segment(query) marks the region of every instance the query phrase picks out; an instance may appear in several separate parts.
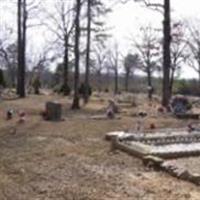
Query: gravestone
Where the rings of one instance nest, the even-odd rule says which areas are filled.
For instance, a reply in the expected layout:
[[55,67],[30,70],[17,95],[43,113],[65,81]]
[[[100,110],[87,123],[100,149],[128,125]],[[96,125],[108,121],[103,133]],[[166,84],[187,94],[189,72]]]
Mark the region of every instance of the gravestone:
[[187,98],[182,96],[176,96],[172,98],[170,105],[171,109],[174,114],[186,114],[187,111],[191,110],[192,107]]
[[62,116],[62,105],[60,103],[56,102],[47,102],[46,104],[47,120],[56,121],[60,121]]
[[108,105],[107,109],[109,110],[109,109],[113,111],[113,113],[116,113],[114,114],[119,113],[119,108],[116,103],[112,100],[110,100],[108,101]]

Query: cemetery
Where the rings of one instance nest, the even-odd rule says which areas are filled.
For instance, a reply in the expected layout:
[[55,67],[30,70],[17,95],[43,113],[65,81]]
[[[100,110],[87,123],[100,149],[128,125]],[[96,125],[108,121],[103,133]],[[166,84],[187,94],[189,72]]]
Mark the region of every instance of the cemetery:
[[200,200],[200,34],[199,1],[165,0],[0,0],[0,200]]

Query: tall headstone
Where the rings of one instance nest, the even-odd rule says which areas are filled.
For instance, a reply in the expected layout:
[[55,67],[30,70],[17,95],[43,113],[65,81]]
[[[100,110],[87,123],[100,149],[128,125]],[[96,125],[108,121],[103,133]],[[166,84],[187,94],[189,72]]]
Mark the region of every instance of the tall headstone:
[[47,102],[46,105],[47,119],[53,121],[60,121],[62,116],[62,105],[60,103],[56,102]]

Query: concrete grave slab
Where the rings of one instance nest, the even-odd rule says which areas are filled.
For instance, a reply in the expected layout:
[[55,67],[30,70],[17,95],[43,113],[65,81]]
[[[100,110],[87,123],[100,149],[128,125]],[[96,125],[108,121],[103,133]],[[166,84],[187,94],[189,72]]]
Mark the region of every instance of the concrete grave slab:
[[[186,131],[173,131],[170,133],[158,132],[153,134],[151,133],[133,133],[117,132],[113,132],[106,134],[106,139],[111,140],[114,148],[124,151],[131,155],[136,156],[142,159],[144,164],[149,166],[149,162],[150,163],[163,170],[179,178],[190,181],[196,184],[200,185],[200,163],[198,158],[197,160],[195,156],[200,157],[200,132],[194,132],[190,133]],[[199,166],[195,169],[199,169],[197,171],[193,171],[194,167],[190,167],[190,163],[195,163],[194,166]],[[191,162],[191,158],[193,159]]]

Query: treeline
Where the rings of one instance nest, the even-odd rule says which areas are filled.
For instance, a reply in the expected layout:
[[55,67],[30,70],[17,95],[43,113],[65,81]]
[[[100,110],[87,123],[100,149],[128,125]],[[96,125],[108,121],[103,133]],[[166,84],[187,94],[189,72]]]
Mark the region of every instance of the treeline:
[[[163,20],[161,20],[163,27],[159,30],[149,25],[140,28],[138,37],[134,37],[129,41],[132,48],[130,52],[122,52],[118,42],[113,40],[106,25],[106,16],[112,11],[103,0],[61,0],[57,1],[23,0],[16,0],[16,6],[17,12],[14,18],[17,31],[8,27],[4,30],[5,34],[0,35],[0,66],[5,69],[5,79],[9,86],[15,87],[19,97],[26,97],[26,90],[30,85],[34,85],[36,94],[41,85],[55,87],[57,91],[62,91],[63,95],[67,95],[73,90],[73,98],[72,109],[80,109],[79,105],[80,91],[84,91],[83,95],[85,103],[87,103],[91,92],[91,88],[98,90],[112,90],[116,94],[122,90],[139,92],[144,91],[148,88],[149,96],[151,96],[152,88],[156,91],[161,91],[162,101],[162,105],[167,107],[170,99],[174,91],[176,91],[177,76],[181,73],[181,69],[186,66],[190,66],[200,75],[200,48],[199,29],[197,25],[191,26],[179,21],[178,22],[171,20],[171,11],[170,0],[164,0],[162,4],[156,4],[151,1],[142,0],[138,1],[156,11],[160,11]],[[29,43],[30,36],[26,31],[31,31],[31,27],[45,27],[44,34],[48,33],[48,40],[46,40],[41,52],[34,55],[27,47]],[[50,72],[51,64],[60,63],[54,73]],[[134,75],[139,71],[146,75],[145,79]],[[160,74],[162,79],[155,78],[155,74]],[[15,40],[11,40],[11,35],[14,33]],[[50,4],[52,9],[47,9]],[[128,1],[116,1],[122,3]],[[200,84],[200,76],[199,77],[199,86]],[[189,86],[185,83],[185,87]]]

